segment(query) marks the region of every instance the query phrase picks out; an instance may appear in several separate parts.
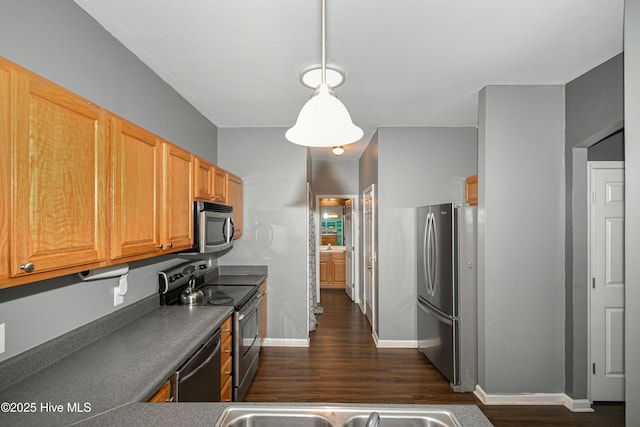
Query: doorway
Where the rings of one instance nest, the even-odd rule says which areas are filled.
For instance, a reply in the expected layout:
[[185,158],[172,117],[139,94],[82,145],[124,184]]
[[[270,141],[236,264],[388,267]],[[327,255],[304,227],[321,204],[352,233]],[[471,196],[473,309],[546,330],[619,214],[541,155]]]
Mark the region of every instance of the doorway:
[[360,257],[359,238],[359,217],[358,212],[359,200],[357,195],[317,195],[315,200],[316,214],[314,219],[317,231],[316,236],[316,275],[315,279],[318,304],[322,300],[321,293],[322,288],[337,288],[344,289],[344,291],[354,303],[358,303],[361,299],[358,285],[360,272],[356,260]]
[[588,162],[589,177],[587,193],[592,196],[588,211],[588,228],[589,251],[588,264],[591,280],[589,291],[589,335],[590,397],[590,401],[625,401],[624,321],[624,292],[625,286],[624,263],[624,162],[618,161]]

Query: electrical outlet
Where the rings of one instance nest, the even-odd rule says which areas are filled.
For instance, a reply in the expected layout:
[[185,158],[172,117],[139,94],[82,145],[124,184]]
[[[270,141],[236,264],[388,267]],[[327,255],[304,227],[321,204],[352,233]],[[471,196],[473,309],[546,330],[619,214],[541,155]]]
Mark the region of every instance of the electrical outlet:
[[0,325],[0,354],[4,353],[5,351],[5,324],[3,323],[1,324]]

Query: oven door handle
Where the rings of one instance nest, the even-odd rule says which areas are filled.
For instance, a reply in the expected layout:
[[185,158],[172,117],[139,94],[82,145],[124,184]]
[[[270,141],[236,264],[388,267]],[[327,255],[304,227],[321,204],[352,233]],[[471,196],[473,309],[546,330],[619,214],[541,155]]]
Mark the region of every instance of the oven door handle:
[[249,315],[256,309],[257,309],[260,304],[261,298],[262,300],[262,295],[259,293],[257,293],[257,296],[253,298],[255,302],[248,308],[243,308],[241,313],[238,318],[239,321],[241,321]]

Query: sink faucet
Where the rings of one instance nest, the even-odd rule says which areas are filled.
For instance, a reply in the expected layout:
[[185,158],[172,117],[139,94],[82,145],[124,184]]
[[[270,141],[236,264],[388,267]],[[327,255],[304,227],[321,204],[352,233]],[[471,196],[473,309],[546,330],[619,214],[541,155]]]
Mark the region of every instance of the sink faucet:
[[378,413],[374,411],[369,416],[365,427],[378,427],[380,422],[380,418]]

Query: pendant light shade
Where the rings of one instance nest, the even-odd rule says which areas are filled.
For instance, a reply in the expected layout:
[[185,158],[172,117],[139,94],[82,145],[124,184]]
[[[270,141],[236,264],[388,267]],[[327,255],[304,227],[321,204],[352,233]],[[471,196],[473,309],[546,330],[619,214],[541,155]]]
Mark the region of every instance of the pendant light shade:
[[285,137],[292,143],[312,147],[330,147],[350,144],[362,139],[364,132],[352,123],[351,117],[345,106],[337,98],[334,91],[326,82],[326,7],[325,0],[321,0],[322,12],[322,27],[321,48],[322,55],[321,72],[322,80],[313,93],[311,98],[303,107],[299,114],[295,125],[285,133]]
[[333,92],[326,83],[321,83],[310,100],[305,104],[299,114],[295,125],[286,132],[285,136],[291,142],[301,145],[313,147],[332,147],[338,145],[346,145],[360,140],[363,135],[363,130],[354,125],[346,108],[335,96]]

